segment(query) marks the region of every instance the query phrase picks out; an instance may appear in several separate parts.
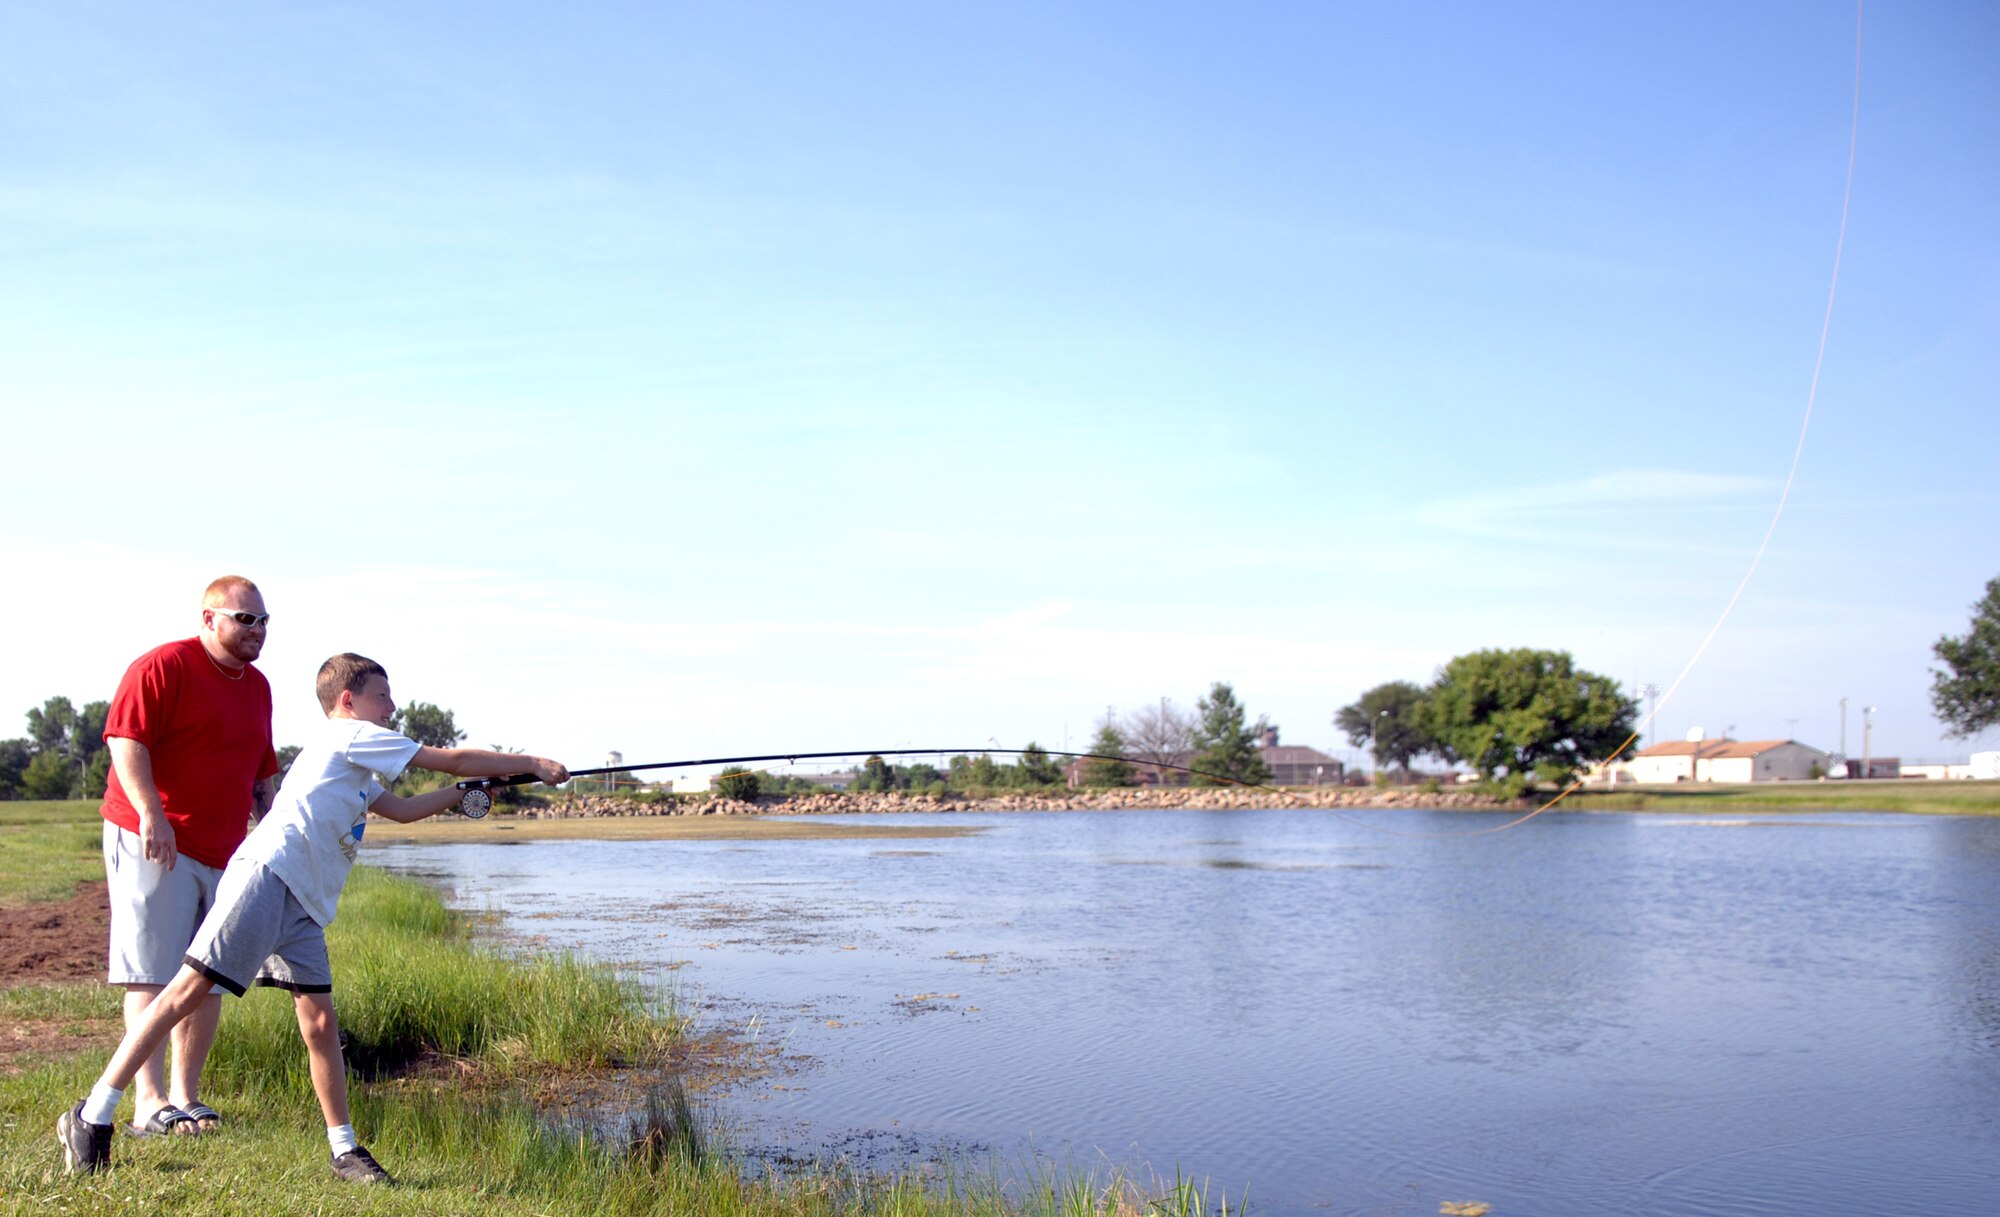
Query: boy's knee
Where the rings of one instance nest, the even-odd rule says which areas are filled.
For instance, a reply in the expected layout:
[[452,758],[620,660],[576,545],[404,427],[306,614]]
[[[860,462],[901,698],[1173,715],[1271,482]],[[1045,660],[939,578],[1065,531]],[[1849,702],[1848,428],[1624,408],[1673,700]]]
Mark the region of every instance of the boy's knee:
[[296,1002],[296,1010],[301,1032],[308,1040],[323,1042],[338,1042],[338,1023],[332,1004],[322,995],[312,995],[300,994]]

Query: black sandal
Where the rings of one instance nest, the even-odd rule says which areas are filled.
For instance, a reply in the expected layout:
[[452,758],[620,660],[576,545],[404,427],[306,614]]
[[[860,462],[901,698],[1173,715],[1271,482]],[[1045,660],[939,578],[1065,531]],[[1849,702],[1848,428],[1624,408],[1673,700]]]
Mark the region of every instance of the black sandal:
[[143,1124],[135,1123],[128,1127],[134,1136],[194,1135],[178,1132],[179,1126],[185,1124],[195,1125],[195,1118],[186,1111],[170,1104],[155,1111]]

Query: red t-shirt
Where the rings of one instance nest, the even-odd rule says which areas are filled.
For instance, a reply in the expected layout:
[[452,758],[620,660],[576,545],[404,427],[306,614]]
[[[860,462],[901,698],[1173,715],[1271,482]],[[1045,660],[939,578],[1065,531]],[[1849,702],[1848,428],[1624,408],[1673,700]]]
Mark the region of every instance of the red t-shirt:
[[[250,664],[241,669],[240,679],[230,679],[206,653],[198,637],[168,643],[141,656],[126,670],[110,706],[103,735],[131,739],[146,746],[166,816],[175,833],[177,851],[209,866],[223,867],[246,835],[256,782],[279,771],[271,734],[272,698],[267,679]],[[112,767],[102,817],[132,832],[140,831],[137,811]]]

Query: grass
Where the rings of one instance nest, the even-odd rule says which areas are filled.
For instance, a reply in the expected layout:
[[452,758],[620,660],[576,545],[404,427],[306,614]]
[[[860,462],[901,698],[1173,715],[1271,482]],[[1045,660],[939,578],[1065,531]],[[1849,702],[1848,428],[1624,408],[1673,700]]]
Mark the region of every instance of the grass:
[[79,882],[103,878],[101,821],[94,800],[66,801],[0,801],[0,873],[0,907],[30,901],[62,900],[71,896]]
[[[356,1129],[401,1185],[365,1190],[333,1180],[288,996],[273,989],[226,1001],[221,1031],[204,1080],[204,1099],[226,1114],[222,1131],[198,1138],[114,1138],[114,1169],[90,1178],[66,1176],[52,1135],[55,1117],[86,1091],[110,1053],[101,1038],[117,1029],[117,991],[99,983],[21,986],[0,992],[0,1018],[46,1047],[0,1077],[0,1213],[102,1214],[198,1212],[224,1217],[373,1214],[581,1217],[603,1213],[721,1217],[930,1217],[947,1213],[1005,1217],[1198,1217],[1212,1209],[1204,1189],[1182,1179],[1149,1185],[1058,1168],[1004,1185],[993,1175],[929,1171],[874,1178],[835,1165],[755,1178],[717,1148],[670,1063],[686,1023],[635,981],[567,955],[517,959],[476,942],[468,923],[422,884],[358,866],[329,935],[342,1022],[353,1038],[351,1096]],[[77,880],[96,877],[94,804],[0,804],[0,891],[66,898]],[[586,1086],[616,1067],[637,1099],[629,1116],[598,1121],[594,1132],[546,1116],[533,1098],[572,1080]],[[77,1031],[96,1033],[100,1047],[74,1048]]]
[[1752,809],[1779,811],[1873,811],[1923,814],[2000,815],[2000,781],[1856,781],[1735,785],[1692,784],[1612,793],[1580,790],[1566,798],[1560,806],[1573,809],[1699,812]]

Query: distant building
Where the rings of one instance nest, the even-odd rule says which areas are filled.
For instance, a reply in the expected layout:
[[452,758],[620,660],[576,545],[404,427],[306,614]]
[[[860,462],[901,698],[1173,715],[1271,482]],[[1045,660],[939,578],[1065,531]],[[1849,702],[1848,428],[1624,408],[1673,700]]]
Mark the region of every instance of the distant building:
[[1970,767],[1972,771],[1972,777],[1976,779],[2000,779],[2000,751],[1984,751],[1972,753]]
[[1972,764],[1939,763],[1935,764],[1904,764],[1900,766],[1900,777],[1906,779],[1951,780],[1967,780],[1980,776]]
[[1344,778],[1344,763],[1311,747],[1279,744],[1278,727],[1268,725],[1258,743],[1260,758],[1270,772],[1269,784],[1277,786],[1297,786],[1342,785]]
[[[1278,728],[1267,727],[1258,741],[1259,756],[1270,773],[1266,783],[1275,786],[1297,786],[1342,785],[1346,775],[1345,764],[1339,760],[1310,747],[1278,744]],[[1166,767],[1134,759],[1129,762],[1133,771],[1133,784],[1141,786],[1168,785],[1189,785],[1192,776],[1184,770],[1194,763],[1194,752],[1177,753]],[[1085,784],[1088,760],[1078,759],[1063,767],[1068,785],[1075,787]]]
[[1866,760],[1850,758],[1845,761],[1846,776],[1851,779],[1895,779],[1901,777],[1901,764],[1899,758],[1889,757],[1873,757]]
[[1624,768],[1634,782],[1645,784],[1688,782],[1748,783],[1764,781],[1802,781],[1826,774],[1831,765],[1831,755],[1793,740],[1736,741],[1725,738],[1713,740],[1694,739],[1653,745],[1634,755]]

